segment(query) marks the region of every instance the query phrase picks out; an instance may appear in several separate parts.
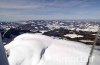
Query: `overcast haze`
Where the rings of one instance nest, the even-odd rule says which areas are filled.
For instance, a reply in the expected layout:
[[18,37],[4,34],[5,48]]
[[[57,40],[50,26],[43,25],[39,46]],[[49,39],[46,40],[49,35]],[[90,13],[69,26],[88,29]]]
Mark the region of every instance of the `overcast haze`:
[[3,21],[11,21],[26,20],[39,20],[37,19],[41,20],[39,19],[49,20],[56,19],[54,20],[59,19],[100,19],[100,0],[0,0],[0,20]]

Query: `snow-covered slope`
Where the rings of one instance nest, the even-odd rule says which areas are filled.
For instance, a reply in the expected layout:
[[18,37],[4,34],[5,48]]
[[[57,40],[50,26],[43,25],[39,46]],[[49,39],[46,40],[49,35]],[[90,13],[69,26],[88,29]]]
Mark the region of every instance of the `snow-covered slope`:
[[10,51],[10,53],[8,54],[10,54],[8,58],[10,65],[36,65],[40,60],[42,51],[46,48],[52,43],[53,39],[49,37],[37,34],[33,35],[35,34],[23,34],[17,37],[11,42],[7,45],[5,46],[6,50]]
[[[30,34],[26,33],[28,34],[23,34],[17,37],[11,42],[5,46],[6,50],[9,51],[9,55],[8,60],[10,64],[11,65],[86,65],[87,59],[89,55],[90,49],[91,48],[86,45],[81,43],[70,41],[54,39],[50,37],[38,34]],[[95,53],[93,57],[96,60],[94,64],[93,62],[92,65],[99,65],[99,61],[98,60],[100,57],[100,52],[96,51],[95,52]],[[98,57],[98,59],[95,58]],[[45,48],[45,52],[44,50]]]
[[67,34],[63,36],[73,38],[84,37],[82,35],[74,34]]
[[[62,40],[60,41],[54,43],[56,44],[53,44],[46,50],[44,55],[39,64],[40,65],[86,65],[90,50],[91,49],[87,46],[83,44],[77,42],[67,41]],[[95,51],[91,60],[91,64],[89,65],[100,65],[99,59],[100,57],[100,52],[95,50]]]

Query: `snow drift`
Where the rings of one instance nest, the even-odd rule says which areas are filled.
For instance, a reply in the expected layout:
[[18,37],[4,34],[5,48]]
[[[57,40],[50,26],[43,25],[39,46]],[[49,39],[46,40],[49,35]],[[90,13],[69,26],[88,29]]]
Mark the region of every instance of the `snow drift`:
[[[87,60],[89,55],[90,49],[90,47],[89,47],[84,44],[76,42],[70,41],[66,40],[68,41],[62,40],[54,39],[50,37],[38,34],[33,34],[25,33],[27,34],[23,34],[18,36],[11,42],[5,46],[6,50],[9,51],[9,55],[8,60],[10,65],[86,65]],[[95,58],[93,58],[95,62],[90,65],[99,65],[99,61],[98,60],[100,57],[100,53],[97,51],[96,50],[93,56]]]
[[41,57],[42,51],[50,45],[50,42],[51,44],[53,39],[49,37],[41,35],[34,34],[36,35],[32,34],[23,34],[17,37],[11,42],[7,45],[5,46],[6,50],[10,51],[9,52],[9,55],[8,60],[10,64],[11,65],[35,65],[39,62]]

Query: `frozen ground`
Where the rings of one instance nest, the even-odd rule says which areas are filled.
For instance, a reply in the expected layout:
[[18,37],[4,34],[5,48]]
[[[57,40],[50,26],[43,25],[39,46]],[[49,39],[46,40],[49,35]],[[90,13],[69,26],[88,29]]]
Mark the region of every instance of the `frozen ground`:
[[[90,49],[91,47],[81,43],[65,40],[54,39],[50,37],[38,34],[30,34],[26,33],[28,34],[23,34],[17,37],[11,42],[5,46],[5,47],[7,51],[9,56],[8,59],[10,65],[86,65],[87,59],[89,55],[90,51]],[[100,60],[100,52],[96,50],[95,49],[93,57],[91,61],[92,64],[90,65],[100,65],[99,58]]]

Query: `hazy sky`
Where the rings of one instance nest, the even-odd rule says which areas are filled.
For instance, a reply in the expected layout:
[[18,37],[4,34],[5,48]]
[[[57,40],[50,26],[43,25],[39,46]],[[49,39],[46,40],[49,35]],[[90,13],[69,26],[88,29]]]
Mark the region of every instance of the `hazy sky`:
[[49,20],[54,19],[100,19],[100,0],[0,0],[0,20],[5,21],[10,21],[25,20],[29,20],[33,19],[31,20],[40,19],[51,19]]

